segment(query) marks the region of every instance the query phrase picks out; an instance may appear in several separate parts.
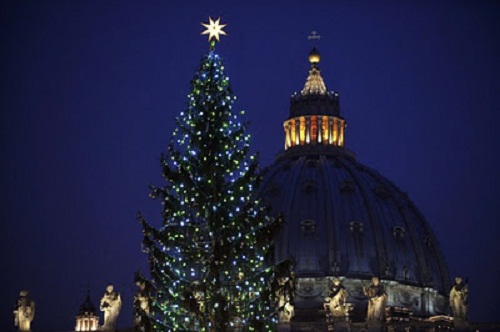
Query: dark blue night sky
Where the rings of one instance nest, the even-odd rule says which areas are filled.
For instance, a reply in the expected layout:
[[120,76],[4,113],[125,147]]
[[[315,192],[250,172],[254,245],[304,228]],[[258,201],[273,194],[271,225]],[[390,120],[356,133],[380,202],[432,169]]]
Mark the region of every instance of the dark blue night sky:
[[500,2],[490,1],[370,1],[315,1],[223,2],[177,1],[14,1],[0,5],[0,126],[1,244],[0,331],[13,330],[12,308],[21,289],[29,289],[38,306],[33,327],[38,331],[57,331],[74,329],[74,317],[90,286],[92,300],[96,305],[109,281],[123,294],[124,304],[118,325],[131,325],[134,270],[147,271],[146,256],[141,253],[142,233],[134,215],[140,210],[152,221],[160,221],[160,204],[149,199],[147,183],[161,184],[159,156],[166,148],[176,117],[185,107],[190,81],[208,47],[200,22],[220,16],[228,34],[217,49],[223,60],[238,100],[237,108],[246,109],[255,151],[260,151],[262,167],[270,164],[284,145],[282,122],[288,115],[289,96],[302,88],[309,70],[307,55],[313,45],[305,38],[314,29],[323,37],[317,44],[322,57],[320,65],[327,87],[340,92],[341,113],[349,123],[345,145],[357,153],[359,161],[387,176],[413,199],[435,231],[453,274],[470,278],[470,317],[477,322],[499,320],[498,303],[500,296],[500,146],[498,137],[500,118]]

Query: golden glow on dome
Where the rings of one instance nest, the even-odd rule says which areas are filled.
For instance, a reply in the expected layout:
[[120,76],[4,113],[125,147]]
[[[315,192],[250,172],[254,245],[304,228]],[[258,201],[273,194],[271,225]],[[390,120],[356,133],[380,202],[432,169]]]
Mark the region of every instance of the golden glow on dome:
[[329,122],[330,122],[327,116],[323,116],[322,119],[322,140],[323,144],[327,144],[330,142],[329,137],[329,133],[330,129]]
[[316,64],[320,62],[320,55],[316,48],[312,48],[314,49],[309,53],[309,62],[312,64]]
[[319,69],[317,65],[320,61],[320,55],[316,48],[312,48],[314,49],[309,53],[309,60],[311,64],[311,68],[303,90],[301,92],[302,95],[323,95],[327,94],[327,89],[324,82]]
[[219,35],[228,35],[222,29],[226,26],[228,25],[226,24],[219,24],[220,20],[220,16],[216,21],[213,21],[211,17],[209,17],[209,23],[202,23],[200,24],[206,28],[207,29],[200,34],[204,35],[207,34],[209,35],[208,40],[210,41],[213,39],[220,41]]
[[300,117],[299,120],[299,139],[300,145],[304,145],[304,144],[306,140],[306,121],[305,117]]
[[76,322],[75,331],[98,331],[99,325],[99,317],[92,313],[87,312],[85,313],[80,315],[76,317]]
[[300,94],[293,94],[291,102],[291,117],[283,123],[285,134],[285,150],[291,147],[297,146],[320,145],[327,146],[344,147],[345,142],[344,133],[345,135],[346,122],[339,114],[338,94],[333,91],[329,92],[326,87],[317,64],[320,60],[320,55],[316,48],[313,48],[309,55],[309,59],[311,66],[305,85]]
[[285,139],[285,149],[298,145],[314,145],[318,144],[338,146],[339,147],[344,147],[344,135],[346,124],[345,120],[339,117],[333,116],[320,116],[320,117],[312,115],[313,116],[303,116],[297,117],[284,121]]
[[317,117],[315,116],[311,116],[310,123],[310,140],[313,142],[317,142],[318,137],[317,134],[318,130],[317,125]]

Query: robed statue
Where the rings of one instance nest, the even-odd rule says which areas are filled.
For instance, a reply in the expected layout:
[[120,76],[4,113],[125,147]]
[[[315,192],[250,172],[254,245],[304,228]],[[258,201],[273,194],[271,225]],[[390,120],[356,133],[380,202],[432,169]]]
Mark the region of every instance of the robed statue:
[[452,310],[454,318],[465,320],[467,316],[468,306],[468,286],[467,282],[464,283],[461,277],[455,277],[455,283],[451,289],[449,298],[450,302],[450,306]]
[[14,314],[15,324],[20,332],[30,331],[31,329],[30,325],[33,320],[35,312],[35,302],[28,297],[28,291],[24,290],[20,292],[20,296],[13,312]]
[[367,288],[363,286],[364,293],[368,298],[368,304],[367,321],[373,320],[382,321],[385,315],[385,308],[387,299],[387,295],[385,291],[384,287],[380,282],[379,277],[372,277],[372,284]]
[[334,278],[331,286],[328,292],[328,296],[325,298],[326,306],[327,308],[334,317],[342,317],[346,316],[347,311],[346,310],[346,305],[347,293],[344,286],[343,286],[338,278]]
[[119,293],[114,291],[113,285],[109,284],[106,288],[106,290],[100,302],[100,310],[104,312],[104,323],[102,327],[101,327],[103,331],[115,331],[116,326],[116,322],[120,312],[122,304],[121,298]]
[[289,277],[282,277],[277,279],[278,287],[276,292],[278,303],[278,313],[280,322],[288,322],[292,319],[295,314],[294,299],[294,281],[293,274]]
[[151,330],[150,322],[149,318],[151,298],[149,288],[145,281],[137,281],[136,284],[138,287],[138,289],[134,296],[134,300],[133,304],[134,308],[134,323],[135,331],[147,332]]

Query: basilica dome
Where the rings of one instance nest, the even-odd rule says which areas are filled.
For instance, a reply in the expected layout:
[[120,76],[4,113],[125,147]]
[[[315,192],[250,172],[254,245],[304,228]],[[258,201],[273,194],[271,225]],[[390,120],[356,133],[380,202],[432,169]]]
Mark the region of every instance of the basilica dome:
[[426,219],[407,195],[383,175],[357,161],[355,154],[345,147],[346,122],[340,114],[338,93],[327,90],[318,66],[319,53],[315,48],[310,55],[311,68],[303,90],[291,96],[290,117],[284,121],[285,150],[277,155],[275,162],[265,170],[262,186],[263,193],[274,214],[281,214],[286,222],[276,241],[275,254],[277,261],[293,258],[296,283],[296,309],[320,306],[333,277],[341,279],[349,294],[348,300],[362,316],[363,286],[368,285],[373,276],[379,277],[388,292],[388,306],[409,308],[415,315],[427,317],[448,312],[446,295],[450,287],[448,269],[438,243]]

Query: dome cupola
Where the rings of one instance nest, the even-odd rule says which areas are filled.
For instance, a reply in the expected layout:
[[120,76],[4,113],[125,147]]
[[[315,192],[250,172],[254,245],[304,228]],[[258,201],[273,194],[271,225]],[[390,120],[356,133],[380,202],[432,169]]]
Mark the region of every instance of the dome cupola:
[[99,318],[97,310],[95,306],[90,299],[90,293],[88,290],[87,295],[85,300],[80,307],[78,313],[76,317],[76,322],[75,331],[99,331]]
[[333,91],[328,91],[320,72],[318,65],[320,61],[320,55],[315,47],[309,54],[309,60],[311,67],[304,87],[300,93],[294,93],[291,98],[290,116],[283,124],[285,132],[285,150],[294,147],[303,146],[328,145],[342,147],[344,146],[344,136],[346,125],[345,120],[340,116],[339,103],[339,94]]

